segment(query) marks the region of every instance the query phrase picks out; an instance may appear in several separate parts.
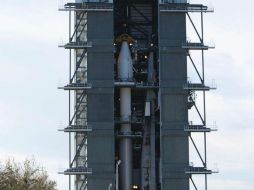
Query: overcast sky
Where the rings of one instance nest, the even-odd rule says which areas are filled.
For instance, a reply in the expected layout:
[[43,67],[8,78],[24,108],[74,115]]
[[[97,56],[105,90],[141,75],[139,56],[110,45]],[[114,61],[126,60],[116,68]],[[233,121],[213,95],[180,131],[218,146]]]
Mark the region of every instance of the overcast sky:
[[[68,142],[67,135],[57,131],[59,124],[67,124],[67,92],[57,90],[57,86],[67,81],[68,65],[68,55],[67,51],[57,48],[58,42],[67,37],[67,13],[57,12],[58,4],[57,0],[46,0],[42,1],[30,0],[23,1],[17,0],[9,0],[1,2],[0,20],[1,24],[0,31],[0,115],[0,159],[3,160],[10,156],[20,160],[34,156],[38,162],[45,166],[51,177],[57,181],[60,190],[67,190],[67,177],[56,174],[59,168],[66,167],[68,158]],[[208,135],[208,160],[210,168],[219,168],[220,173],[208,177],[210,189],[217,190],[253,190],[254,184],[253,178],[254,174],[254,122],[253,118],[254,98],[254,77],[253,73],[254,47],[254,21],[253,16],[254,0],[246,0],[242,2],[234,0],[228,1],[215,0],[209,1],[193,1],[215,6],[215,13],[205,15],[205,34],[207,41],[214,41],[217,49],[206,52],[206,75],[209,83],[214,78],[219,89],[208,94],[207,99],[207,107],[208,123],[216,122],[220,131]],[[196,161],[195,155],[190,160]]]

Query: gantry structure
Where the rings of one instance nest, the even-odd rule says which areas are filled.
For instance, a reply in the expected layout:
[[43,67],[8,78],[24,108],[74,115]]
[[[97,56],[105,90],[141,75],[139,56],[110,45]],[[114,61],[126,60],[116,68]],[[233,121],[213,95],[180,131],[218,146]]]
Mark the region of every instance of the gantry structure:
[[[129,190],[133,189],[152,190],[180,190],[199,189],[194,180],[194,175],[204,175],[204,188],[208,190],[207,175],[217,172],[207,168],[207,145],[206,141],[207,133],[217,130],[207,126],[206,111],[206,92],[215,89],[215,86],[208,86],[205,81],[205,52],[213,47],[205,44],[204,38],[203,19],[205,13],[213,12],[213,10],[201,4],[192,4],[184,0],[127,0],[101,1],[78,0],[68,3],[58,10],[69,12],[69,41],[59,46],[69,51],[69,78],[67,84],[59,88],[69,92],[69,115],[67,128],[59,130],[69,134],[69,164],[67,168],[59,173],[69,175],[69,190],[99,190],[104,189]],[[190,163],[189,144],[192,144],[202,164],[198,167]],[[199,78],[199,82],[192,83],[188,78],[187,64],[191,64]],[[187,21],[192,26],[199,41],[193,42],[187,39]],[[200,121],[189,121],[189,113],[192,109],[198,113]],[[193,133],[203,134],[203,142],[196,142],[192,136]],[[200,51],[202,60],[195,60],[191,55],[191,51]],[[200,14],[200,28],[192,18],[192,14]],[[202,97],[202,107],[197,106],[196,99],[197,94]],[[203,149],[199,151],[197,143],[203,143]]]

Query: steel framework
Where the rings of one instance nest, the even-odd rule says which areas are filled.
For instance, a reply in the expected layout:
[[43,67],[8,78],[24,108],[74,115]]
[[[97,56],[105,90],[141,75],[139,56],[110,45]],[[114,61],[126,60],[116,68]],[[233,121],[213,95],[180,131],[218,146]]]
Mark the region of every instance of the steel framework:
[[[199,124],[195,124],[191,121],[189,121],[189,124],[184,127],[184,131],[188,132],[190,141],[194,148],[203,166],[196,167],[190,164],[189,168],[186,168],[185,173],[189,175],[190,180],[195,190],[199,190],[192,176],[196,174],[201,174],[205,176],[204,181],[205,186],[205,190],[208,188],[207,181],[207,175],[214,173],[217,173],[217,171],[214,171],[207,168],[207,133],[218,130],[215,128],[211,128],[207,126],[206,109],[206,91],[217,89],[215,85],[211,86],[207,86],[205,82],[205,60],[204,51],[209,49],[213,49],[215,47],[204,44],[204,26],[203,21],[204,13],[209,13],[213,12],[213,9],[210,9],[206,6],[200,5],[196,5],[184,4],[180,5],[178,4],[177,6],[171,5],[173,8],[164,11],[181,12],[185,12],[187,17],[197,36],[199,40],[198,42],[193,42],[187,41],[183,43],[182,48],[186,49],[186,52],[190,62],[195,70],[198,77],[200,81],[199,83],[193,83],[189,81],[185,84],[184,84],[183,88],[188,91],[188,101],[189,105],[188,109],[190,110],[194,108],[198,115],[200,119],[201,123]],[[203,156],[195,143],[195,141],[192,136],[192,133],[199,133],[203,134]],[[190,51],[195,50],[201,51],[201,71],[199,71],[192,57]],[[200,18],[201,22],[200,25],[201,31],[198,30],[190,14],[191,13],[200,13]],[[196,99],[195,101],[196,96],[195,92],[201,92],[202,95],[203,113],[201,112],[199,107],[196,104]]]
[[[63,87],[59,87],[59,89],[63,89],[69,91],[69,119],[68,126],[60,131],[63,131],[69,133],[69,168],[60,173],[65,175],[69,175],[69,189],[71,189],[72,182],[71,181],[71,175],[75,176],[75,183],[76,189],[87,189],[87,175],[92,174],[92,169],[88,167],[87,158],[87,134],[92,131],[92,126],[87,126],[87,91],[92,88],[91,84],[87,84],[87,49],[92,47],[92,43],[87,41],[86,35],[87,25],[87,20],[86,15],[90,8],[94,9],[94,7],[85,6],[85,8],[82,4],[72,3],[67,3],[63,9],[58,9],[61,11],[69,11],[69,42],[63,45],[58,46],[69,50],[69,83]],[[74,15],[75,21],[74,26],[74,30],[72,33],[72,11],[74,11]],[[75,149],[72,154],[72,143],[74,137]],[[74,103],[71,99],[73,93],[74,97]],[[74,53],[74,62],[71,60]],[[74,106],[74,110],[72,114],[72,106]]]
[[[142,22],[124,18],[120,10],[114,9],[112,4],[104,3],[68,3],[59,11],[67,11],[69,14],[69,42],[58,46],[69,50],[69,80],[67,85],[58,88],[68,91],[69,95],[69,111],[68,126],[60,130],[69,134],[69,167],[65,170],[59,173],[69,176],[69,189],[71,189],[72,181],[72,175],[75,176],[75,183],[76,189],[82,190],[87,188],[87,176],[92,174],[92,169],[87,161],[87,134],[93,132],[93,127],[87,124],[87,92],[94,87],[87,82],[87,49],[93,47],[92,42],[87,41],[86,31],[87,29],[87,12],[92,11],[113,11],[119,18],[119,20],[123,19],[132,29],[133,36],[138,40],[145,40],[149,39],[149,32],[152,28],[151,15],[146,15],[140,11],[138,7],[130,3],[129,6],[135,14],[142,18]],[[198,42],[187,41],[182,43],[182,48],[186,50],[186,54],[189,59],[189,63],[193,66],[200,81],[201,82],[195,83],[188,81],[182,88],[188,92],[188,110],[194,109],[197,113],[201,121],[198,125],[190,121],[184,127],[184,131],[188,133],[190,142],[192,143],[203,166],[195,167],[191,165],[185,169],[184,173],[189,176],[194,188],[197,190],[198,188],[192,176],[196,174],[202,174],[205,178],[205,190],[207,190],[207,175],[217,172],[207,168],[207,132],[217,131],[207,126],[206,109],[206,92],[210,90],[216,89],[216,86],[207,86],[205,82],[205,60],[204,51],[215,47],[204,44],[203,14],[214,11],[205,6],[197,4],[174,3],[160,5],[160,11],[164,12],[181,13],[185,13],[191,25],[194,29],[199,40]],[[119,89],[125,87],[147,91],[153,89],[157,90],[160,86],[159,81],[151,82],[146,82],[126,79],[126,80],[116,79],[114,83],[115,89]],[[143,116],[133,115],[123,120],[119,115],[115,115],[115,124],[144,124],[145,120]],[[129,134],[123,133],[116,131],[116,139],[127,138],[142,139],[143,135],[139,131],[135,131]],[[195,142],[192,136],[193,133],[199,133],[203,134],[203,145],[204,151],[202,155]],[[197,66],[190,52],[194,50],[201,51],[201,72]],[[191,13],[200,13],[201,23],[201,31],[199,32],[190,14]],[[196,92],[201,93],[203,107],[201,112],[196,103]],[[152,46],[144,50],[140,47],[135,51],[145,51],[152,52]],[[74,13],[74,29],[72,32],[72,13]],[[73,139],[75,143],[75,149],[72,154],[73,147],[72,146]],[[157,119],[153,117],[153,122],[158,123]],[[74,101],[71,100],[74,94]]]

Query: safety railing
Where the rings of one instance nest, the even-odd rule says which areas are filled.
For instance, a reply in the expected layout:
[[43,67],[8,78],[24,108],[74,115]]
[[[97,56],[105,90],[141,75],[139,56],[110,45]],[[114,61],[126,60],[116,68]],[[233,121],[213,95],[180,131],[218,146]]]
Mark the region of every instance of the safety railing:
[[83,175],[92,174],[92,169],[90,168],[88,168],[84,166],[85,167],[78,167],[66,169],[60,169],[58,173],[60,174],[69,175]]
[[92,85],[88,83],[70,83],[72,84],[68,84],[62,87],[58,87],[58,89],[69,90],[88,90],[92,88]]
[[91,48],[92,46],[92,42],[83,41],[79,41],[77,42],[61,43],[57,46],[63,48],[68,49],[82,49]]
[[[179,2],[173,2],[174,0],[166,0],[161,3],[163,4],[160,4],[160,11],[163,12],[182,12],[186,13],[191,12],[214,12],[214,8],[212,7],[208,7],[201,4],[191,4],[188,2],[182,2],[184,1],[177,3]],[[170,2],[168,1],[172,1]]]
[[99,1],[88,2],[78,3],[80,2],[73,3],[75,2],[69,3],[65,3],[63,2],[59,3],[59,11],[112,11],[113,9],[113,4],[108,1],[103,0],[97,0]]

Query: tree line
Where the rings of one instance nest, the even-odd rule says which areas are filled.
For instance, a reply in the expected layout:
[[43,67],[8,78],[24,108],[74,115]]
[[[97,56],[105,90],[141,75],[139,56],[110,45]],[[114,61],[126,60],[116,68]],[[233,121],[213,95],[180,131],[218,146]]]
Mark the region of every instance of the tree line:
[[38,165],[34,159],[26,159],[23,163],[19,163],[17,162],[13,159],[9,159],[4,163],[0,163],[0,190],[57,190],[56,187],[56,182],[52,180],[50,180],[46,170],[42,167]]

